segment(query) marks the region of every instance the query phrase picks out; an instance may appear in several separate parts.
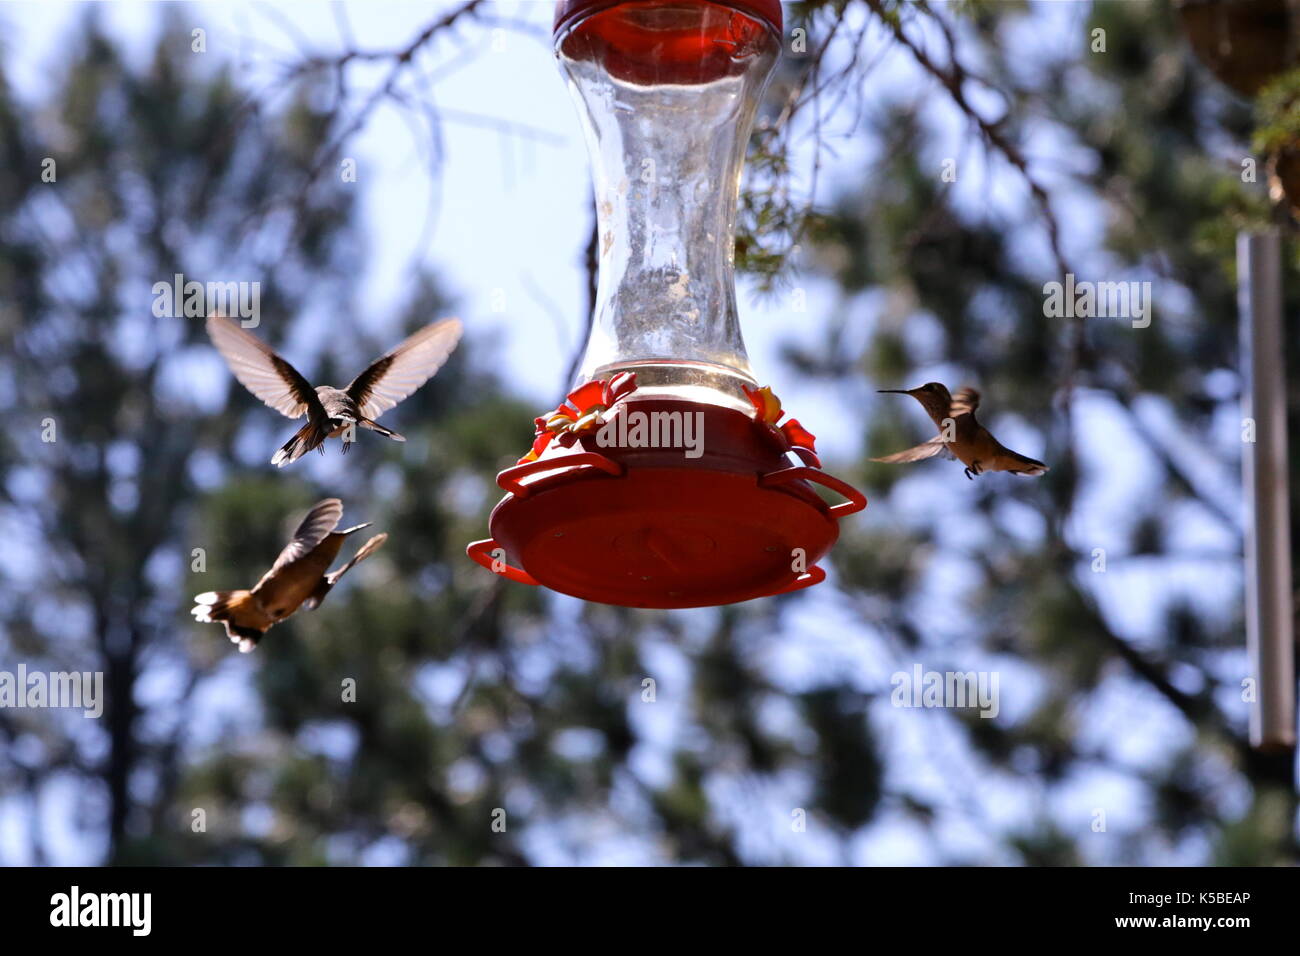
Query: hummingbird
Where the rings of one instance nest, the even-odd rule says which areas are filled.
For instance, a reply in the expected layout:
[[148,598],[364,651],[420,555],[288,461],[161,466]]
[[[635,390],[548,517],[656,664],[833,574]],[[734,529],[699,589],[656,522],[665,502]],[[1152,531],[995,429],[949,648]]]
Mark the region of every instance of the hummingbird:
[[290,617],[301,607],[311,610],[317,607],[342,576],[355,565],[377,551],[388,538],[386,532],[373,536],[338,571],[327,572],[347,537],[370,525],[366,523],[335,531],[343,512],[341,500],[327,497],[310,510],[270,569],[251,590],[211,591],[197,595],[191,612],[198,622],[223,623],[228,637],[245,653],[251,652],[266,632],[277,623]]
[[932,382],[913,389],[881,389],[882,393],[908,394],[917,399],[940,430],[940,434],[916,446],[888,456],[871,459],[878,462],[893,463],[921,461],[942,454],[963,462],[968,480],[986,471],[1003,471],[1032,476],[1040,475],[1049,470],[1046,464],[1012,451],[999,443],[986,428],[978,423],[974,415],[981,399],[977,390],[967,387],[953,395],[940,383]]
[[224,316],[212,315],[206,322],[207,333],[235,376],[254,396],[292,420],[307,415],[307,422],[274,455],[270,462],[280,468],[318,447],[323,455],[325,439],[343,434],[345,454],[358,425],[396,441],[406,441],[403,436],[376,423],[375,419],[417,390],[441,368],[459,341],[462,328],[458,319],[445,319],[426,325],[370,365],[346,387],[312,386],[296,369],[255,336]]

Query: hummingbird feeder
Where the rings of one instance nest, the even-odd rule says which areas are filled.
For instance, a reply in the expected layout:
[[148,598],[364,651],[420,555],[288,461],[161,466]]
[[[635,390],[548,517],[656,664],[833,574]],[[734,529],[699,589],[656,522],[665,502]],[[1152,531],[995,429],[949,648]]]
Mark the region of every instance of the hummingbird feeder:
[[[758,102],[779,55],[782,20],[780,0],[560,0],[554,26],[555,51],[581,114],[593,169],[600,252],[598,290],[590,336],[574,390],[558,408],[535,420],[535,442],[519,463],[496,476],[506,494],[491,513],[491,538],[468,545],[470,558],[516,582],[542,586],[587,600],[630,607],[673,608],[719,605],[798,590],[825,579],[818,562],[838,538],[838,520],[866,507],[863,494],[820,469],[812,434],[784,414],[772,390],[759,387],[745,352],[735,303],[733,245],[740,172]],[[812,486],[822,485],[846,499],[831,506]]]

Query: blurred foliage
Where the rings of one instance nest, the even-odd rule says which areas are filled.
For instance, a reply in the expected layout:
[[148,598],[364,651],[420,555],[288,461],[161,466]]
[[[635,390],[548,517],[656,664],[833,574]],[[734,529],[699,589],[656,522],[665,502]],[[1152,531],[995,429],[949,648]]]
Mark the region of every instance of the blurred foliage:
[[1267,154],[1286,148],[1295,148],[1300,145],[1300,70],[1293,70],[1279,77],[1261,90],[1256,99],[1256,113],[1258,125],[1252,138],[1252,147],[1257,153]]

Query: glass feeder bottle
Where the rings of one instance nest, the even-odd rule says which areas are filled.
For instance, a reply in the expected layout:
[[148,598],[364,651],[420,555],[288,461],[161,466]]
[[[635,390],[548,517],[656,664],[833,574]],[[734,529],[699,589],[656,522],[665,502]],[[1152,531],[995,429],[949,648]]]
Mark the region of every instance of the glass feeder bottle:
[[755,385],[740,330],[734,284],[734,229],[740,177],[756,110],[779,54],[779,33],[763,12],[781,13],[775,0],[739,3],[661,0],[637,0],[613,4],[573,2],[560,5],[555,51],[579,110],[591,160],[598,233],[599,277],[592,328],[576,382],[636,372],[639,399],[671,397],[749,409],[742,387]]

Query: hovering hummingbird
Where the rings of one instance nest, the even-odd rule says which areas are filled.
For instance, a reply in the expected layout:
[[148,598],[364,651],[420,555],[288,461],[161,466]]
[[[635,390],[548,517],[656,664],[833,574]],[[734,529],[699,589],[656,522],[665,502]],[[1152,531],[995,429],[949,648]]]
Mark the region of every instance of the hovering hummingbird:
[[266,631],[304,606],[309,610],[316,608],[342,576],[355,565],[377,551],[387,539],[386,532],[371,537],[346,564],[334,572],[326,573],[338,553],[346,537],[370,525],[365,523],[340,531],[334,530],[342,516],[343,506],[339,499],[327,498],[317,503],[304,518],[271,568],[251,590],[215,591],[197,595],[191,613],[199,622],[224,624],[228,637],[245,653],[252,651]]
[[978,423],[974,414],[980,402],[979,392],[972,388],[962,388],[954,396],[940,383],[932,382],[910,390],[884,389],[879,392],[911,395],[918,400],[940,430],[940,434],[919,445],[891,455],[871,460],[888,463],[913,462],[927,459],[942,453],[965,464],[965,475],[969,479],[986,471],[1003,471],[1032,476],[1040,475],[1049,470],[1045,464],[1012,451],[999,443],[986,428]]
[[307,415],[307,422],[270,460],[280,468],[318,447],[323,455],[325,439],[345,433],[343,449],[345,454],[358,425],[400,442],[406,438],[376,423],[374,419],[413,393],[438,371],[454,349],[461,335],[461,323],[456,319],[446,319],[426,325],[369,366],[344,389],[327,386],[313,387],[296,369],[248,331],[224,316],[214,315],[207,319],[207,333],[237,379],[257,398],[292,420]]

